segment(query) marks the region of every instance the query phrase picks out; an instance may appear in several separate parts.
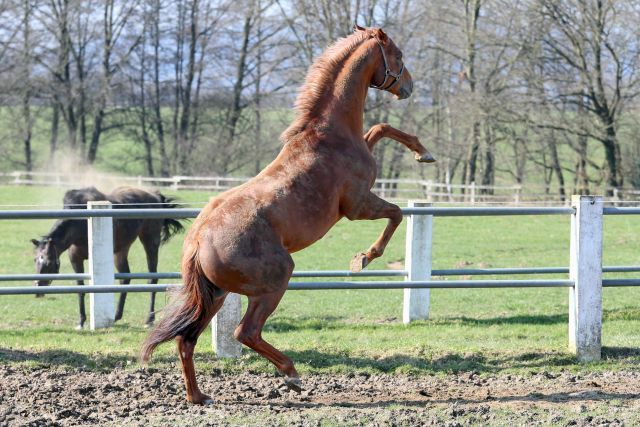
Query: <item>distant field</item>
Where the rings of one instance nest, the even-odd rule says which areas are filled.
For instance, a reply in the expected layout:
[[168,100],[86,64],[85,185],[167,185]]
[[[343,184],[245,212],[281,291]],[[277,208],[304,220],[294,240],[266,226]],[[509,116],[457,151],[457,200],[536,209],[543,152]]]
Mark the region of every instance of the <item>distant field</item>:
[[[265,328],[265,338],[291,356],[302,372],[349,372],[353,371],[430,373],[474,370],[483,372],[534,370],[545,364],[545,369],[627,369],[640,363],[640,288],[604,289],[603,361],[586,366],[576,365],[567,351],[567,289],[432,290],[431,320],[419,322],[407,327],[401,323],[402,291],[289,291]],[[49,296],[39,299],[29,296],[0,297],[0,359],[5,363],[49,363],[77,366],[79,360],[90,368],[107,369],[119,365],[135,366],[138,349],[146,333],[142,327],[149,296],[139,294],[128,297],[124,320],[111,330],[74,332],[77,315],[77,296]],[[569,217],[527,217],[461,218],[435,218],[433,268],[485,267],[568,266]],[[384,221],[366,222],[341,221],[326,237],[312,247],[294,255],[297,270],[346,269],[353,254],[368,247],[384,227]],[[46,233],[54,220],[0,221],[0,273],[29,273],[33,271],[33,252],[29,239]],[[606,217],[604,265],[640,265],[640,217]],[[63,190],[54,188],[0,186],[0,209],[16,208],[20,205],[60,207]],[[250,369],[272,372],[271,365],[248,350],[239,361],[218,362],[211,354],[211,339],[208,331],[199,342],[199,358],[203,366],[232,370]],[[398,231],[383,258],[373,263],[371,269],[384,269],[404,261],[404,224]],[[159,271],[179,271],[182,236],[178,236],[161,249]],[[209,199],[210,194],[199,192],[181,192],[173,196],[200,207]],[[145,264],[141,246],[135,243],[130,260],[132,271],[144,271]],[[168,344],[159,348],[157,363],[174,362],[174,345]],[[61,271],[72,271],[64,254]],[[160,295],[160,307],[165,304],[166,296]]]

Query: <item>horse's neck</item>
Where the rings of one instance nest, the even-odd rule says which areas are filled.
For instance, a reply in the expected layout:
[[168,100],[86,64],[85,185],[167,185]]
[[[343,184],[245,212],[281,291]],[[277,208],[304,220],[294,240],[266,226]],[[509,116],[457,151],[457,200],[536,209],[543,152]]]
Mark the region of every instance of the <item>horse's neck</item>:
[[74,242],[77,233],[74,233],[74,229],[78,224],[73,220],[64,219],[56,222],[46,237],[52,238],[52,242],[55,246],[58,253],[61,253],[68,249]]
[[[371,56],[366,45],[362,44],[342,61],[335,69],[335,74],[305,89],[311,93],[303,92],[298,97],[307,95],[314,100],[310,105],[306,105],[301,113],[283,135],[285,142],[290,138],[311,125],[315,128],[334,136],[344,136],[348,135],[354,137],[362,136],[364,108],[368,88],[373,72],[370,65]],[[344,138],[332,138],[332,140],[339,141],[349,140]]]
[[352,132],[357,135],[362,135],[364,110],[370,76],[361,76],[360,73],[352,73],[345,76],[335,82],[334,91],[334,97],[329,103],[327,111],[328,115],[328,120],[334,128],[336,124],[341,124]]
[[363,76],[362,73],[350,73],[344,72],[336,81],[333,87],[333,97],[328,103],[325,112],[323,115],[332,129],[348,130],[353,135],[361,136],[363,131],[363,122],[364,110],[370,76]]

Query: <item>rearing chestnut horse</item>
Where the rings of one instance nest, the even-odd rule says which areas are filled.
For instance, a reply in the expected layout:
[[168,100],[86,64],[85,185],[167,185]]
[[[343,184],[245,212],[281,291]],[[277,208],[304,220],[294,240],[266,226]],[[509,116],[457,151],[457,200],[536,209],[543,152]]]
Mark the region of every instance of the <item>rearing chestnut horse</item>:
[[185,237],[182,264],[183,282],[182,295],[150,334],[143,345],[141,356],[145,362],[160,343],[176,338],[186,388],[187,400],[194,403],[212,403],[211,398],[200,391],[196,381],[193,354],[198,337],[222,305],[229,291],[248,296],[248,308],[234,334],[237,339],[272,362],[284,377],[286,385],[297,391],[301,391],[301,382],[292,360],[261,338],[261,332],[266,320],[276,308],[287,288],[294,266],[290,253],[306,248],[319,239],[341,218],[356,220],[388,218],[388,224],[378,239],[366,252],[356,255],[351,264],[352,270],[359,270],[381,255],[402,218],[401,210],[370,192],[376,178],[376,164],[371,152],[375,143],[383,137],[394,138],[414,152],[418,161],[430,162],[434,159],[415,137],[396,130],[385,124],[376,125],[362,137],[365,97],[370,86],[390,92],[400,99],[410,97],[413,87],[411,75],[403,63],[401,51],[381,29],[356,27],[354,33],[331,46],[311,67],[296,102],[297,118],[281,137],[284,145],[277,158],[253,179],[212,199],[202,210]]

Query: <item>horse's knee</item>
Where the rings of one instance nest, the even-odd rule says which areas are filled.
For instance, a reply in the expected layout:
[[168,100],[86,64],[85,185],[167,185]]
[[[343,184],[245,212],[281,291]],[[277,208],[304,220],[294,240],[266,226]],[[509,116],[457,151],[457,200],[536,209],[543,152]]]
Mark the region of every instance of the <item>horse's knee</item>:
[[391,126],[387,123],[379,123],[377,124],[372,126],[370,130],[374,132],[381,132],[383,133],[387,131],[390,127]]

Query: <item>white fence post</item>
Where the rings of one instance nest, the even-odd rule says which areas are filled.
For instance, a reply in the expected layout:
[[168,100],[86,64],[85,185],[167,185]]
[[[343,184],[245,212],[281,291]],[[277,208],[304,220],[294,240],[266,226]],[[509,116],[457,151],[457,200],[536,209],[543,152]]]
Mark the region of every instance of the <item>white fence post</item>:
[[[432,215],[410,215],[407,219],[405,267],[408,273],[406,280],[411,281],[425,281],[431,279],[432,261],[431,257],[432,237]],[[404,292],[403,313],[403,323],[407,324],[414,320],[429,319],[430,289],[417,289],[405,288]],[[409,201],[408,207],[429,207],[430,203],[414,201]]]
[[[90,285],[113,285],[114,281],[113,238],[113,219],[109,217],[93,217],[88,220],[89,265]],[[110,327],[114,323],[115,315],[114,293],[102,293],[98,294],[90,293],[90,330]],[[88,202],[87,209],[111,209],[111,203],[106,201]]]
[[586,196],[572,195],[572,205],[577,211],[571,218],[570,263],[570,279],[574,281],[574,287],[569,289],[569,348],[581,362],[600,360],[601,356],[602,296],[602,240],[603,218],[603,198],[598,196]]
[[233,335],[234,331],[241,319],[241,299],[239,294],[229,293],[222,308],[213,318],[211,322],[212,330],[212,340],[213,348],[218,358],[237,358],[241,356],[242,350],[242,344],[237,341]]

